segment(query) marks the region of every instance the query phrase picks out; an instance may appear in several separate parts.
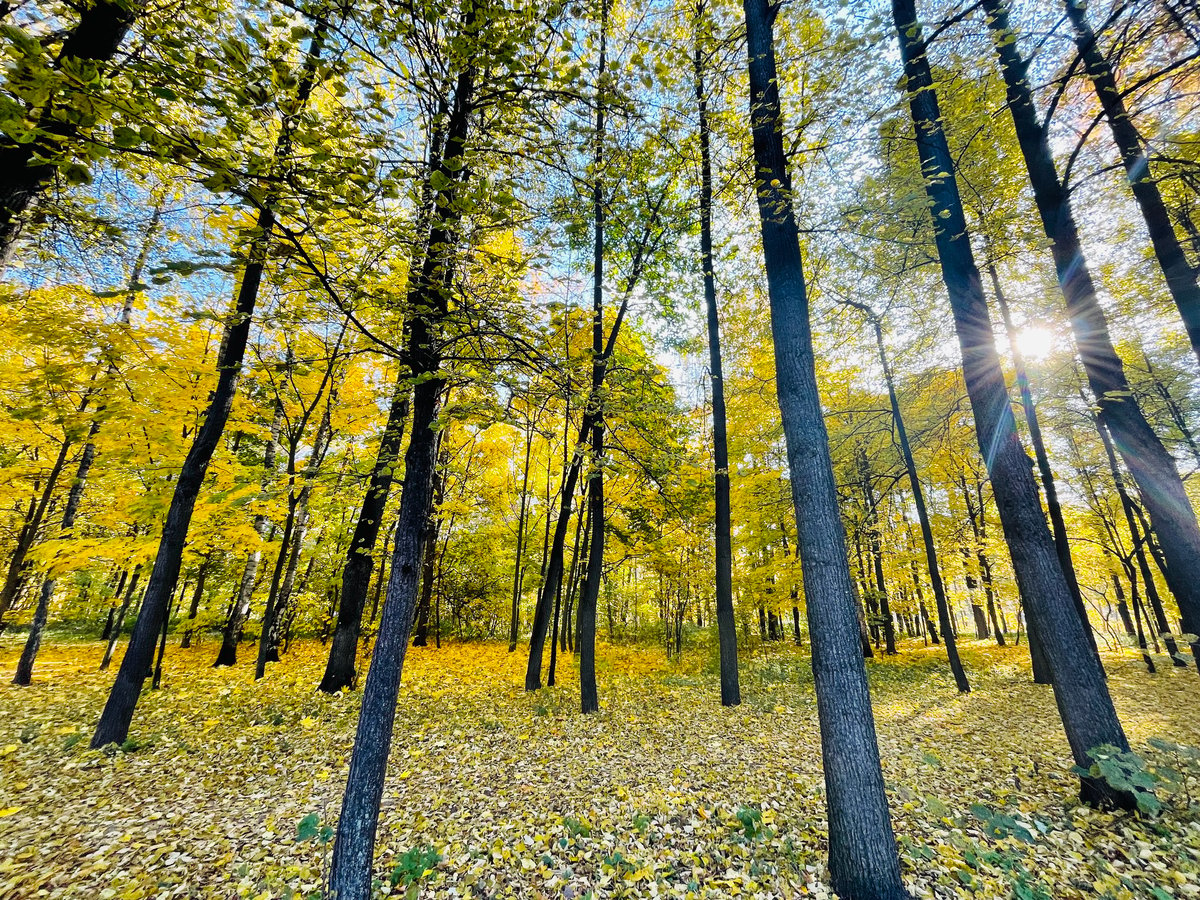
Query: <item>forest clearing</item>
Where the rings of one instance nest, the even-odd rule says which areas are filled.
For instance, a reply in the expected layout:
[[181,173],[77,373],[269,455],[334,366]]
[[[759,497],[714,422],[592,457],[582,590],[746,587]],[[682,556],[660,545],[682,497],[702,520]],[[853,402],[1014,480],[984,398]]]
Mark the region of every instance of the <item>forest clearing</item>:
[[[675,665],[653,650],[603,646],[598,653],[606,707],[594,718],[576,712],[577,677],[564,665],[565,682],[527,696],[519,657],[494,644],[448,643],[409,653],[381,817],[377,868],[384,883],[397,871],[425,897],[827,897],[819,733],[806,654],[791,647],[772,648],[745,661],[743,705],[724,710],[717,701],[715,673],[700,653]],[[126,752],[88,751],[85,739],[107,684],[94,670],[102,647],[68,643],[47,651],[45,680],[34,689],[0,693],[0,897],[305,897],[320,893],[328,850],[320,836],[296,839],[301,822],[315,812],[323,827],[336,812],[353,738],[355,705],[351,695],[326,696],[312,689],[321,674],[320,646],[305,643],[261,684],[246,671],[214,672],[208,646],[181,652],[171,676],[148,700],[137,748]],[[1074,798],[1069,758],[1048,687],[1032,685],[1023,649],[964,642],[964,658],[980,675],[971,694],[959,695],[943,662],[918,642],[870,667],[881,749],[905,878],[916,896],[997,898],[1186,897],[1200,895],[1200,821],[1181,793],[1171,795],[1160,818],[1142,820],[1092,811]],[[1155,736],[1200,746],[1194,675],[1170,670],[1147,680],[1135,654],[1105,656],[1115,702],[1135,748]],[[1192,760],[1190,791],[1200,790],[1200,761]],[[11,669],[15,656],[8,645],[0,664]]]
[[0,666],[0,895],[16,898],[458,898],[760,897],[1176,900],[1200,890],[1200,0],[0,0]]

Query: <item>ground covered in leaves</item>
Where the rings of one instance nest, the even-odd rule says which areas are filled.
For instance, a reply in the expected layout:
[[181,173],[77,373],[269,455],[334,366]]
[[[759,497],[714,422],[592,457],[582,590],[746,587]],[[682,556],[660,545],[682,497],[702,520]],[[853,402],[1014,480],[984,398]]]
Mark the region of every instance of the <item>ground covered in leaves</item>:
[[[788,646],[743,660],[743,706],[722,710],[712,663],[702,656],[669,665],[657,649],[600,648],[601,714],[582,718],[568,655],[564,683],[532,695],[522,692],[524,656],[491,644],[448,645],[409,652],[380,827],[377,864],[381,895],[433,897],[830,897],[824,865],[824,817],[817,719],[807,656]],[[102,650],[94,644],[64,643],[45,647],[34,687],[0,687],[0,897],[319,897],[356,720],[358,695],[326,696],[314,690],[324,663],[320,644],[301,644],[258,685],[246,660],[233,670],[211,670],[214,645],[170,653],[163,689],[145,693],[130,742],[122,752],[89,751],[86,745],[112,676],[95,671]],[[1079,806],[1050,690],[1030,683],[1024,648],[964,647],[976,690],[958,696],[936,649],[907,645],[899,658],[870,664],[877,720],[906,881],[917,897],[1173,899],[1200,895],[1200,793],[1187,752],[1146,746],[1151,738],[1200,747],[1200,682],[1194,670],[1161,669],[1148,677],[1134,656],[1106,656],[1111,687],[1131,741],[1169,781],[1159,790],[1165,809],[1149,818],[1099,813]],[[11,672],[20,648],[14,635],[0,647],[0,671]]]

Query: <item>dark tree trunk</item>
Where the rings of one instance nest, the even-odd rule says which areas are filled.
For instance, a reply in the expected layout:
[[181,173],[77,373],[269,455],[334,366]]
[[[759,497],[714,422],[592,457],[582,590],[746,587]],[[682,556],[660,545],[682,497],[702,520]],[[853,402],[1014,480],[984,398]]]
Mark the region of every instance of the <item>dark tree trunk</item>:
[[889,814],[855,609],[855,602],[827,436],[816,378],[807,295],[783,137],[782,116],[775,60],[772,5],[766,0],[744,0],[750,92],[750,113],[756,168],[757,190],[777,368],[777,387],[785,434],[812,652],[812,664],[820,722],[828,820],[829,862],[833,891],[846,900],[892,900],[907,897],[900,875],[898,856]]
[[705,80],[705,0],[698,0],[694,57],[695,93],[698,109],[698,121],[701,161],[700,209],[701,249],[712,396],[715,510],[715,599],[720,661],[721,701],[725,707],[740,704],[735,616],[732,589],[731,505],[726,413],[712,234],[712,181],[709,126]]
[[[429,621],[433,610],[433,597],[437,574],[438,546],[441,521],[435,510],[443,499],[445,473],[442,468],[449,462],[443,459],[441,465],[436,464],[433,476],[433,498],[431,510],[425,531],[419,600],[416,608],[413,646],[424,647],[428,642]],[[437,440],[440,446],[441,435],[443,432],[439,432]]]
[[187,615],[187,624],[180,646],[185,649],[191,646],[194,623],[204,596],[206,578],[212,559],[212,551],[210,551],[203,560],[197,572],[197,580]]
[[596,85],[596,117],[595,121],[592,195],[594,227],[593,267],[592,387],[588,410],[592,415],[591,445],[592,467],[588,480],[587,497],[591,530],[587,576],[579,604],[579,647],[581,710],[585,715],[599,710],[595,670],[595,644],[596,618],[605,544],[605,513],[603,483],[604,441],[604,412],[601,391],[605,372],[603,323],[605,218],[605,200],[603,176],[606,102],[605,89],[609,0],[600,0],[600,41]]
[[1144,584],[1146,597],[1153,615],[1155,627],[1151,629],[1152,634],[1160,636],[1175,667],[1187,667],[1187,662],[1181,656],[1171,631],[1145,552],[1146,535],[1142,535],[1133,507],[1133,502],[1128,493],[1117,460],[1112,440],[1104,423],[1098,423],[1099,431],[1129,532],[1134,556]]
[[[153,690],[159,689],[161,684],[163,663],[170,621],[171,605],[169,603],[167,613],[164,617],[160,633],[156,659],[153,671],[151,686]],[[182,600],[182,591],[179,599]]]
[[[248,552],[241,580],[234,601],[231,605],[222,630],[222,641],[213,667],[234,666],[237,659],[237,648],[242,636],[243,627],[248,616],[254,588],[261,559],[261,550],[257,547]],[[257,516],[254,529],[262,536],[265,532],[267,523],[264,516]]]
[[[218,381],[210,397],[206,415],[181,468],[163,528],[156,558],[135,630],[91,742],[93,748],[125,741],[153,654],[155,641],[166,615],[178,576],[195,503],[232,408],[275,221],[269,197],[259,211],[255,228],[249,233],[245,268],[234,309],[217,362]],[[280,164],[289,154],[295,120],[307,104],[315,83],[325,30],[319,25],[311,39],[292,112],[283,117],[273,159]]]
[[[282,633],[282,627],[290,599],[307,524],[309,498],[330,438],[330,404],[327,402],[315,435],[307,464],[302,474],[303,484],[296,493],[295,444],[305,424],[303,419],[289,446],[288,511],[263,619],[255,668],[255,680],[264,678],[266,662],[278,662]],[[323,385],[309,411],[316,407],[332,374],[337,357],[336,351],[330,358]]]
[[[33,668],[48,619],[49,606],[54,593],[56,581],[53,577],[46,577],[42,583],[38,602],[27,638],[14,679],[14,684],[27,685],[31,683]],[[60,535],[65,538],[70,536],[81,504],[84,489],[95,455],[94,439],[99,430],[100,420],[96,417],[91,425],[67,500],[60,526]]]
[[[329,694],[357,685],[356,659],[362,616],[370,583],[374,560],[373,554],[393,481],[408,410],[410,386],[403,369],[397,375],[388,416],[354,532],[348,547],[342,582],[342,598],[332,639],[329,658],[319,689]],[[427,172],[431,173],[440,166],[445,149],[445,115],[447,110],[443,102],[439,109],[431,130]],[[430,177],[426,177],[422,187],[421,213],[417,225],[418,234],[424,239],[433,223],[435,194]],[[427,240],[420,249],[420,261],[410,261],[410,271],[419,271],[433,249]],[[381,561],[371,618],[373,623],[378,609],[380,587],[385,566]],[[387,559],[386,538],[381,559]]]
[[[70,97],[64,98],[61,90],[47,99],[39,115],[35,139],[28,142],[18,142],[7,136],[0,140],[0,272],[7,265],[23,222],[24,215],[53,180],[57,171],[56,160],[62,157],[64,149],[79,134],[79,125],[61,112],[73,105]],[[83,7],[77,25],[68,32],[53,67],[59,71],[79,69],[70,79],[92,71],[99,71],[102,64],[112,59],[141,8],[141,4],[119,0],[98,0]]]
[[1120,578],[1116,572],[1110,572],[1111,580],[1117,600],[1117,610],[1127,637],[1135,637],[1135,630],[1129,607],[1126,601],[1126,596]]
[[882,548],[878,507],[878,499],[875,493],[869,462],[864,448],[860,445],[857,452],[860,477],[866,505],[866,512],[869,531],[869,540],[875,580],[875,593],[879,606],[878,615],[882,625],[886,655],[896,655],[894,620],[891,615],[890,600],[884,575]]
[[[1007,88],[1008,103],[1045,233],[1050,240],[1057,273],[1087,379],[1100,409],[1100,419],[1108,426],[1148,510],[1168,564],[1168,579],[1189,633],[1200,634],[1200,528],[1173,459],[1146,420],[1133,395],[1121,361],[1112,344],[1105,314],[1097,299],[1095,287],[1084,258],[1069,199],[1059,180],[1045,129],[1033,105],[1025,59],[1021,57],[1007,19],[1007,10],[1001,0],[984,0]],[[1200,641],[1194,649],[1200,667]]]
[[[1014,325],[1006,297],[1002,289],[994,262],[989,261],[987,267],[994,295],[1002,315],[1016,372],[1016,378],[1025,420],[1027,425],[1044,493],[1056,551],[1077,612],[1084,627],[1089,643],[1098,656],[1098,649],[1079,586],[1061,506],[1058,498],[1056,482],[1045,446],[1023,355],[1020,350],[1017,331]],[[1038,669],[1035,665],[1035,681]]]
[[887,355],[880,320],[872,315],[871,320],[887,388],[893,423],[907,472],[924,546],[927,566],[938,612],[941,633],[947,652],[948,659],[958,690],[965,693],[970,691],[970,685],[958,653],[957,642],[936,551],[931,524],[906,427],[900,408],[892,371]]
[[[1056,651],[1048,656],[1057,703],[1075,762],[1082,767],[1091,766],[1089,751],[1105,743],[1127,750],[1128,744],[1105,683],[1103,673],[1087,641],[1042,512],[1029,461],[1017,436],[980,275],[975,263],[955,174],[955,164],[947,143],[924,41],[912,0],[893,0],[892,5],[921,167],[924,174],[937,247],[962,352],[964,377],[972,407],[980,448],[985,460],[1016,575],[1038,635]],[[1114,790],[1098,779],[1082,778],[1082,796],[1086,801],[1130,807],[1134,802],[1131,793]]]
[[100,671],[107,671],[110,665],[118,642],[122,633],[125,619],[129,608],[132,603],[140,577],[142,567],[140,563],[134,569],[108,637],[108,642],[100,666]]
[[519,512],[510,623],[508,652],[514,652],[519,638],[521,589],[524,571],[523,562],[525,530],[528,495],[528,486],[531,452],[534,429],[532,419],[526,435],[525,454]]
[[986,512],[983,501],[982,483],[976,486],[977,505],[964,478],[962,484],[964,499],[975,543],[976,557],[980,572],[980,577],[985,593],[987,614],[992,626],[998,646],[1006,646],[1005,636],[997,612],[997,607],[990,564],[985,550],[986,530]]
[[34,545],[51,502],[58,481],[69,455],[73,442],[65,437],[47,475],[36,501],[31,501],[28,513],[18,536],[16,545],[11,555],[4,583],[0,590],[0,622],[17,599],[23,584],[27,562],[27,554]]
[[[1074,30],[1076,45],[1100,102],[1121,157],[1135,199],[1144,218],[1155,255],[1163,271],[1168,288],[1180,313],[1194,353],[1200,360],[1200,286],[1197,282],[1197,271],[1189,263],[1176,234],[1156,180],[1152,176],[1147,156],[1137,129],[1125,106],[1112,69],[1087,21],[1084,3],[1079,0],[1066,0],[1066,11]],[[989,0],[994,7],[1000,0]]]
[[[541,688],[541,671],[546,637],[550,626],[553,598],[564,575],[565,544],[572,513],[572,501],[586,457],[586,443],[593,432],[596,398],[590,397],[581,422],[577,443],[561,487],[560,505],[532,623],[529,653],[524,689],[531,691]],[[640,278],[646,255],[657,240],[655,233],[660,209],[666,197],[663,193],[652,206],[648,222],[634,250],[628,276],[623,285],[622,298],[600,359],[602,376],[606,371],[624,320],[632,293]],[[579,636],[577,632],[576,643],[578,649]]]
[[[260,539],[260,543],[248,552],[238,592],[229,610],[222,632],[222,642],[212,667],[234,666],[237,660],[237,650],[250,610],[262,556],[261,542],[267,537],[269,523],[267,517],[260,513],[254,518],[254,528]],[[268,440],[264,450],[262,493],[266,493],[270,480],[276,474],[276,456],[283,412],[282,405],[276,402]]]
[[[437,169],[440,183],[427,252],[413,296],[412,310],[421,311],[410,319],[407,352],[415,384],[410,442],[405,455],[405,474],[387,595],[364,689],[357,730],[332,855],[328,890],[342,900],[368,900],[371,894],[375,834],[391,745],[398,691],[415,612],[425,531],[433,503],[433,479],[438,445],[437,414],[442,390],[440,332],[448,307],[447,289],[454,255],[455,235],[463,210],[457,198],[469,179],[470,169],[463,164],[474,97],[475,69],[470,53],[458,77],[446,131],[446,149]],[[467,3],[460,40],[469,45],[476,40],[476,5]]]
[[[562,602],[561,581],[560,586],[555,598],[553,614],[553,624],[551,636],[551,650],[547,676],[547,686],[554,686],[556,682],[556,671],[560,630],[560,617]],[[561,625],[562,629],[566,630],[565,620]]]
[[357,682],[356,660],[362,617],[374,563],[373,552],[380,530],[398,459],[408,408],[409,387],[406,379],[397,376],[387,420],[347,554],[342,580],[341,602],[339,606],[327,664],[319,689],[327,693],[334,693],[345,688],[353,688]]
[[1149,620],[1143,605],[1141,602],[1135,574],[1130,566],[1131,589],[1132,599],[1136,621],[1137,642],[1148,672],[1153,675],[1156,671],[1156,666],[1148,650],[1143,624],[1144,620],[1149,631],[1154,632],[1149,626]]

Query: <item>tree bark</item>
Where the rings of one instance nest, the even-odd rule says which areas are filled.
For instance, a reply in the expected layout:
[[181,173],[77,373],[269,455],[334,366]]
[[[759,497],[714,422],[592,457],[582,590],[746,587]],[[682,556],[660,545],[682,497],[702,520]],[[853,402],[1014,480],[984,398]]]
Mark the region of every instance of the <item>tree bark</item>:
[[526,517],[528,498],[528,484],[534,425],[532,418],[528,424],[525,446],[525,453],[519,512],[511,610],[508,652],[514,652],[518,641],[520,622],[520,601],[523,576],[523,560]]
[[1178,646],[1170,630],[1170,626],[1145,553],[1145,540],[1148,535],[1144,536],[1139,528],[1132,501],[1127,491],[1121,471],[1118,465],[1112,439],[1104,423],[1098,423],[1099,431],[1131,539],[1132,551],[1145,586],[1145,593],[1154,618],[1152,634],[1160,635],[1174,666],[1187,667],[1187,661],[1180,655]]
[[[1129,744],[1119,721],[1098,662],[1087,641],[1043,515],[1029,461],[1018,440],[978,267],[975,263],[955,174],[955,164],[947,143],[926,49],[912,0],[892,0],[892,10],[904,66],[905,82],[943,277],[948,292],[963,359],[963,369],[981,452],[986,464],[1017,579],[1038,635],[1056,651],[1048,656],[1058,708],[1076,764],[1090,768],[1089,750],[1106,743],[1126,750]],[[1080,793],[1085,801],[1130,808],[1135,802],[1130,792],[1116,791],[1100,780],[1083,776]]]
[[903,416],[900,409],[894,379],[883,338],[881,323],[877,317],[871,316],[879,356],[884,372],[893,422],[907,472],[924,546],[927,566],[938,612],[941,635],[946,648],[948,658],[958,691],[965,693],[970,691],[970,685],[959,655],[947,597],[939,565],[929,516]]
[[116,647],[121,635],[128,610],[134,598],[142,567],[139,563],[135,568],[128,584],[114,622],[109,634],[108,641],[100,666],[100,671],[107,671],[111,663]]
[[[367,678],[332,855],[328,890],[342,900],[368,900],[371,894],[375,835],[391,743],[401,674],[411,632],[419,582],[424,534],[433,499],[433,477],[438,442],[435,428],[442,389],[440,331],[450,303],[447,293],[458,224],[463,212],[457,197],[468,181],[471,169],[463,165],[475,92],[473,54],[469,54],[458,76],[447,127],[446,149],[437,169],[441,180],[428,248],[411,306],[421,313],[410,318],[407,351],[414,382],[411,436],[405,458],[405,488],[402,495],[386,600]],[[476,40],[476,3],[467,3],[460,39],[469,44]]]
[[[1073,26],[1076,46],[1100,103],[1121,157],[1134,198],[1143,216],[1155,256],[1164,274],[1167,286],[1182,318],[1193,352],[1200,361],[1200,286],[1197,282],[1197,271],[1189,262],[1177,236],[1156,180],[1152,176],[1148,157],[1137,129],[1126,108],[1111,66],[1103,53],[1087,20],[1085,4],[1079,0],[1066,0],[1066,13]],[[1000,0],[989,0],[994,6]]]
[[697,0],[696,38],[694,52],[694,69],[701,162],[700,208],[701,250],[712,395],[715,515],[715,600],[720,662],[721,702],[725,707],[740,704],[735,613],[733,604],[730,479],[725,398],[712,232],[713,189],[703,41],[705,34],[705,0]]
[[821,735],[828,815],[829,862],[833,891],[846,900],[895,900],[908,896],[901,880],[895,840],[889,816],[863,656],[860,649],[854,597],[827,436],[816,378],[806,287],[786,156],[773,35],[773,8],[768,0],[744,0],[750,93],[750,114],[756,169],[757,191],[777,369],[777,386],[786,442],[806,603]]
[[[984,0],[1007,89],[1008,104],[1046,235],[1050,239],[1056,270],[1087,379],[1100,410],[1100,418],[1111,431],[1148,511],[1168,564],[1168,581],[1179,604],[1187,631],[1200,635],[1200,528],[1174,461],[1145,418],[1132,393],[1122,363],[1113,346],[1106,319],[1084,257],[1068,197],[1058,177],[1045,128],[1036,114],[1029,86],[1027,61],[1020,55],[1002,0]],[[1200,667],[1200,641],[1193,649]]]
[[598,692],[595,677],[595,645],[596,617],[605,543],[605,515],[603,481],[604,449],[604,412],[601,391],[605,372],[603,323],[605,224],[605,197],[603,175],[606,109],[605,90],[609,0],[600,0],[600,39],[596,86],[596,115],[595,119],[592,198],[594,227],[593,268],[592,386],[589,407],[591,415],[591,467],[587,487],[587,498],[591,531],[587,574],[579,605],[579,648],[581,709],[584,714],[599,711]]
[[187,615],[187,625],[180,645],[182,649],[190,648],[194,626],[194,622],[198,615],[199,609],[204,597],[206,577],[212,561],[212,550],[205,557],[197,571],[197,580]]
[[389,413],[348,550],[342,577],[341,602],[339,606],[327,664],[319,689],[330,694],[356,685],[357,677],[356,665],[358,640],[361,630],[362,617],[374,563],[373,552],[380,530],[397,463],[409,406],[409,384],[400,374],[393,391]]

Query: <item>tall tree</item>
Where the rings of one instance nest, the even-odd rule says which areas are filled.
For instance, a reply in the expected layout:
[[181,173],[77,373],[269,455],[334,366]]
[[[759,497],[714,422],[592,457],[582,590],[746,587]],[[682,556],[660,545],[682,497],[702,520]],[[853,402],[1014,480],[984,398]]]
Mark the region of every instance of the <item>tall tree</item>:
[[[589,402],[592,407],[591,434],[591,471],[588,478],[587,497],[591,532],[587,573],[578,607],[581,702],[582,713],[596,712],[599,707],[595,670],[595,647],[596,613],[603,568],[605,541],[604,470],[604,414],[601,390],[605,374],[604,341],[605,186],[603,176],[605,144],[607,42],[610,0],[600,0],[600,30],[596,88],[592,194],[593,216],[593,272],[592,381]],[[560,588],[555,585],[555,597]]]
[[373,552],[382,525],[384,513],[394,476],[409,408],[410,386],[404,378],[398,378],[394,387],[387,418],[348,549],[342,575],[342,590],[326,668],[319,686],[320,691],[332,693],[356,685],[358,640],[374,562]]
[[[951,304],[978,441],[989,475],[1018,583],[1039,636],[1053,651],[1048,657],[1056,700],[1073,757],[1080,767],[1091,767],[1090,750],[1106,744],[1125,749],[1129,745],[1109,695],[1099,663],[1089,646],[1073,604],[1041,507],[1029,462],[1017,435],[980,275],[975,262],[955,173],[956,167],[948,145],[921,26],[916,16],[913,0],[892,0],[893,18],[904,67],[904,88],[910,107],[920,167],[924,177],[941,269]],[[1081,797],[1090,802],[1132,807],[1132,794],[1114,789],[1098,779],[1081,776]]]
[[897,851],[889,813],[855,609],[855,602],[831,459],[817,382],[806,285],[786,154],[772,24],[778,9],[767,0],[744,0],[755,176],[776,360],[777,386],[787,450],[812,653],[812,663],[820,723],[829,833],[829,862],[833,891],[846,900],[897,900],[908,896],[901,881]]
[[[176,585],[189,526],[200,489],[232,408],[276,219],[269,196],[260,206],[255,225],[246,235],[246,262],[233,311],[217,361],[218,380],[210,396],[206,414],[180,470],[162,531],[158,550],[134,633],[90,744],[94,748],[125,741],[152,657]],[[284,115],[272,157],[278,168],[289,154],[296,124],[316,85],[326,26],[318,25],[311,38],[289,115]]]
[[[1066,14],[1072,25],[1076,45],[1088,77],[1091,81],[1120,154],[1133,195],[1145,222],[1155,256],[1164,274],[1167,286],[1182,318],[1194,354],[1200,359],[1200,285],[1197,280],[1198,273],[1188,260],[1179,240],[1157,182],[1152,173],[1147,149],[1128,110],[1112,69],[1087,19],[1085,2],[1081,0],[1065,0]],[[996,6],[1004,13],[1000,0],[990,0],[984,6],[994,18]]]
[[970,685],[958,653],[957,642],[951,620],[950,610],[939,563],[930,518],[904,418],[901,411],[892,368],[888,357],[879,315],[864,304],[846,301],[867,314],[873,332],[887,390],[892,421],[908,478],[924,546],[926,561],[935,598],[939,626],[957,688],[961,692],[970,692]]
[[[1068,310],[1080,360],[1100,410],[1100,419],[1112,432],[1120,452],[1143,498],[1167,561],[1170,587],[1178,600],[1186,631],[1200,635],[1200,528],[1174,460],[1146,420],[1128,382],[1121,358],[1116,353],[1082,248],[1069,199],[1057,174],[1045,126],[1038,117],[1030,90],[1027,62],[1020,52],[1003,0],[983,0],[1005,83],[1009,107],[1043,227],[1051,245],[1057,276]],[[1196,664],[1200,669],[1200,652],[1196,653]]]
[[433,478],[438,441],[437,417],[443,388],[441,333],[449,310],[448,288],[471,169],[466,164],[472,117],[476,110],[477,55],[481,53],[479,0],[466,0],[460,29],[450,44],[450,60],[458,70],[447,122],[445,147],[433,180],[437,196],[427,252],[411,293],[407,354],[413,381],[412,417],[409,444],[405,456],[405,487],[402,494],[387,593],[366,682],[332,855],[329,888],[340,900],[368,900],[372,891],[372,867],[376,830],[390,750],[400,681],[415,611],[425,531],[433,500]]
[[[712,397],[712,411],[715,517],[715,601],[720,661],[721,703],[727,706],[738,705],[741,699],[738,675],[736,623],[733,603],[730,477],[724,383],[712,232],[713,188],[707,89],[705,84],[707,23],[705,0],[696,0],[696,35],[693,59],[700,151],[700,192],[699,205],[701,250]],[[799,640],[798,612],[795,629]]]

